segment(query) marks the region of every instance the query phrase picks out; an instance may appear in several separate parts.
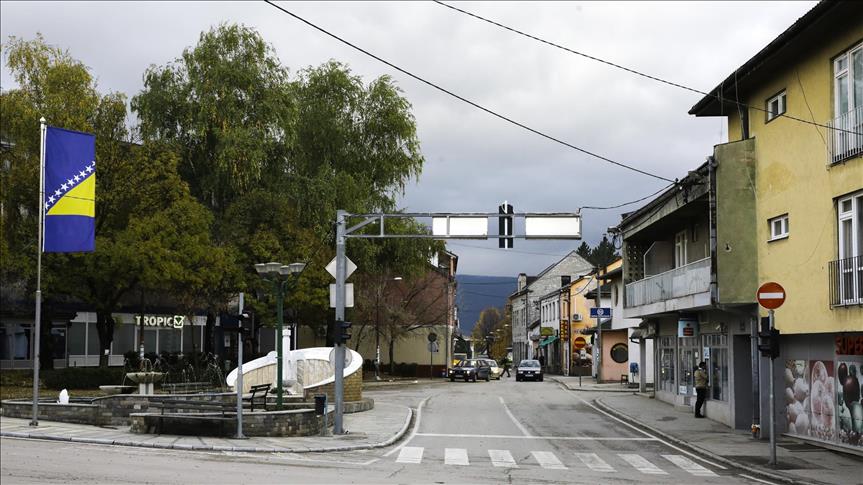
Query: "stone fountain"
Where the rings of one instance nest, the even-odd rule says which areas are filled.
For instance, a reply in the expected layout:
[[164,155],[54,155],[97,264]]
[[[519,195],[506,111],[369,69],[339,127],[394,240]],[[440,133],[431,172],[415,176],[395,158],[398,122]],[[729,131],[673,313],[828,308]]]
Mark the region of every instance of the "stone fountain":
[[154,383],[161,382],[165,375],[165,372],[158,372],[153,370],[153,366],[150,360],[145,358],[141,361],[140,370],[136,372],[129,372],[125,374],[125,377],[131,381],[138,384],[138,393],[141,395],[154,395]]

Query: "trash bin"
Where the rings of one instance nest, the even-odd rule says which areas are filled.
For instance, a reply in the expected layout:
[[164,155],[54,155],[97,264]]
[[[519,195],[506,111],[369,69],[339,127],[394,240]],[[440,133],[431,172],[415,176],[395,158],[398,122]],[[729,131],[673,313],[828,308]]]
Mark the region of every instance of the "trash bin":
[[315,408],[316,415],[324,415],[326,411],[327,403],[327,394],[323,394],[314,396]]

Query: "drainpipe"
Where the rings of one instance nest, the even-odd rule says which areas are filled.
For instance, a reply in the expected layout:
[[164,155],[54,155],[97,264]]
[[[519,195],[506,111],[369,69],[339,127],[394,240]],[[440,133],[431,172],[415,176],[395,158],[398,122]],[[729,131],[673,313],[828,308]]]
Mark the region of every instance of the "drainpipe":
[[710,276],[710,283],[711,305],[715,307],[719,302],[718,296],[717,275],[717,213],[716,190],[716,168],[718,164],[714,157],[710,156],[707,160],[708,169],[709,197],[709,234],[711,263]]

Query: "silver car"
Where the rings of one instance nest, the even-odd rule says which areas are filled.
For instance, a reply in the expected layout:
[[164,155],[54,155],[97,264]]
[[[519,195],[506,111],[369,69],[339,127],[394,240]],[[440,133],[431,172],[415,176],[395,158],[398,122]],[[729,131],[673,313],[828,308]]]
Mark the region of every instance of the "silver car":
[[538,360],[526,360],[521,361],[518,366],[516,372],[516,381],[533,380],[543,382],[543,374],[541,366]]
[[499,367],[497,362],[493,359],[484,358],[482,359],[477,359],[486,363],[490,368],[490,378],[500,380],[503,373],[503,369]]

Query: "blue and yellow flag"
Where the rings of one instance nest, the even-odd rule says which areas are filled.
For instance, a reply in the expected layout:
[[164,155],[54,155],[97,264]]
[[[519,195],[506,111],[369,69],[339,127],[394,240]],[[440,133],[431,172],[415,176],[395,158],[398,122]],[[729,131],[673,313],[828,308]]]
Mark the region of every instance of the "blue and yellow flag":
[[95,250],[95,188],[96,182],[95,135],[47,126],[45,144],[44,191],[44,230],[43,251],[48,252],[91,252]]

